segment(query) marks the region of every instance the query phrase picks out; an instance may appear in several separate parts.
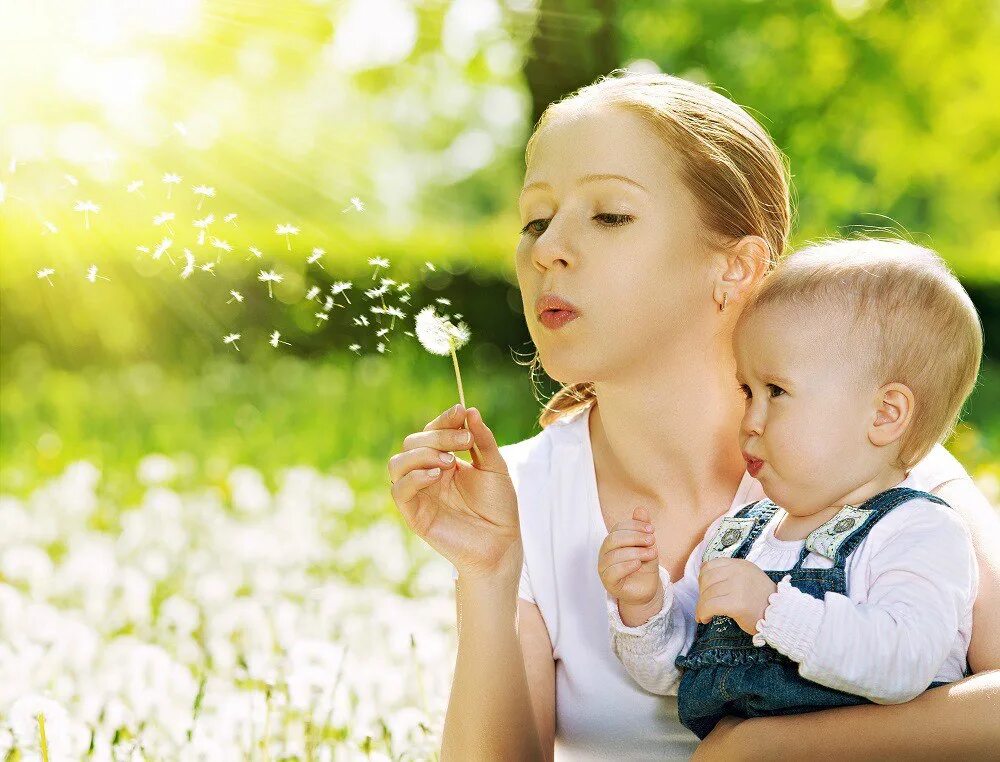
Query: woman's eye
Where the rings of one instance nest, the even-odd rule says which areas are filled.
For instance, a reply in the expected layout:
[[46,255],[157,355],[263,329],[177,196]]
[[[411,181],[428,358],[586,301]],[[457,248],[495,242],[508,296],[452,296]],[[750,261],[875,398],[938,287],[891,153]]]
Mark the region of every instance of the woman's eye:
[[534,236],[541,235],[545,230],[538,230],[532,229],[532,225],[535,225],[537,223],[547,223],[547,220],[541,219],[536,219],[527,223],[520,231],[522,235],[526,234],[530,234]]
[[767,386],[773,390],[776,390],[777,393],[774,393],[770,396],[774,397],[784,393],[784,390],[777,386],[773,384],[767,384]]
[[623,214],[603,213],[595,216],[595,219],[603,219],[608,226],[618,226],[623,225],[629,222],[633,219],[631,215]]

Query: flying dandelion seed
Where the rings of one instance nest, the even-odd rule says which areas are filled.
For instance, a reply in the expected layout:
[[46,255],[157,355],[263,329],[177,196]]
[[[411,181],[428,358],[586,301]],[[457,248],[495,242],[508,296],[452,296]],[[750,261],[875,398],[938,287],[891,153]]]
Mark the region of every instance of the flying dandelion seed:
[[211,242],[211,246],[227,253],[232,251],[233,247],[227,242],[218,238],[213,237]]
[[204,185],[199,185],[197,186],[193,186],[193,192],[200,197],[196,209],[200,210],[203,202],[207,198],[214,198],[216,194],[215,188]]
[[344,297],[348,304],[352,304],[350,300],[346,295],[346,291],[352,287],[352,283],[348,281],[338,281],[331,285],[330,289],[334,297],[344,292]]
[[[456,352],[469,341],[471,333],[467,325],[461,322],[453,324],[448,317],[436,315],[433,304],[421,309],[415,318],[415,328],[418,340],[425,349],[433,354],[442,355],[451,355],[455,372],[461,405],[466,407],[462,382]],[[473,446],[480,462],[482,462],[482,456],[473,438]],[[468,431],[468,423],[464,422],[464,426]]]
[[74,205],[74,211],[79,212],[83,212],[85,216],[85,225],[87,230],[89,230],[89,213],[99,213],[100,209],[99,205],[89,200],[85,201],[81,200]]
[[[257,257],[255,258],[261,259],[263,255],[261,250],[251,245],[248,249],[251,255]],[[245,259],[249,260],[250,258],[249,256]]]
[[319,294],[321,289],[317,286],[313,286],[308,289],[305,295],[305,300],[312,300]]
[[241,303],[244,301],[244,297],[239,291],[233,290],[228,291],[232,296],[226,303],[228,304],[234,301]]
[[188,279],[194,270],[196,265],[195,258],[190,250],[186,248],[183,251],[186,263],[180,275],[181,279]]
[[380,268],[388,268],[390,264],[389,259],[378,257],[368,258],[368,265],[375,267],[372,277],[373,281],[377,276]]
[[451,302],[449,299],[445,298],[437,298],[435,301],[440,304],[447,306],[451,306]]
[[173,264],[174,262],[168,251],[173,242],[172,239],[166,237],[157,245],[152,254],[152,259],[159,260],[162,255],[166,253],[169,261]]
[[66,187],[70,186],[77,187],[79,183],[78,179],[74,176],[69,174],[64,174],[64,177],[67,181],[68,185],[61,186]]
[[326,296],[324,301],[324,305],[323,307],[324,311],[329,312],[335,304],[334,299],[330,296]]
[[277,348],[279,344],[283,344],[290,345],[290,342],[280,340],[280,332],[276,330],[272,332],[269,341],[269,343],[272,347]]
[[142,245],[138,245],[135,247],[137,252],[142,253],[148,254],[151,252],[150,251],[149,247]]
[[167,199],[171,198],[172,187],[181,183],[182,179],[180,175],[172,173],[165,173],[161,181],[168,186]]
[[[58,234],[58,227],[50,221],[46,220],[43,222],[43,226],[48,233],[53,234]],[[42,235],[46,234],[44,231]]]
[[173,236],[174,232],[169,224],[176,216],[174,212],[165,211],[153,217],[153,224],[156,226],[161,226],[166,224],[168,230]]
[[36,275],[38,279],[46,279],[50,285],[54,287],[54,285],[49,277],[56,272],[54,268],[44,268],[37,271]]
[[405,282],[397,285],[397,292],[406,292],[408,288],[412,285],[408,282]]
[[351,351],[360,354],[361,345],[359,344],[352,344],[347,348]]
[[405,318],[405,313],[400,310],[399,308],[390,306],[386,309],[385,314],[388,314],[392,319],[390,325],[390,329],[394,328],[394,323],[397,318],[401,320]]
[[356,325],[360,326],[364,326],[366,327],[370,325],[370,324],[366,316],[362,315],[353,320]]
[[223,337],[223,342],[226,344],[233,344],[237,351],[239,351],[239,346],[235,343],[241,338],[241,334],[237,333],[233,333],[227,335]]
[[425,263],[425,267],[428,271],[432,272],[436,272],[436,268],[430,261],[426,261]]
[[207,272],[215,276],[214,268],[217,263],[215,262],[210,262],[203,264],[199,267],[202,271]]
[[341,210],[341,213],[344,213],[352,209],[352,208],[359,212],[364,211],[364,203],[360,198],[355,196],[350,198],[350,202],[348,206]]
[[407,303],[409,302],[411,297],[408,294],[401,297],[400,298],[400,302],[403,303]]
[[404,335],[411,337],[415,337],[415,334],[412,332],[408,331],[404,331]]
[[258,280],[262,282],[266,282],[268,286],[269,297],[273,298],[271,283],[277,284],[283,281],[284,276],[277,273],[276,271],[272,270],[267,271],[261,270],[258,276]]
[[188,128],[181,122],[178,121],[173,123],[174,128],[181,136],[186,137],[188,134]]
[[281,235],[285,236],[288,251],[291,251],[290,240],[290,236],[299,234],[299,228],[290,224],[278,224],[275,231],[277,235]]
[[390,329],[388,328],[383,328],[376,331],[376,336],[380,338],[388,333]]
[[327,321],[329,318],[328,314],[324,312],[318,312],[313,315],[318,318],[317,325],[318,327],[322,321]]
[[126,187],[126,191],[130,194],[138,192],[138,194],[144,198],[144,195],[141,190],[144,184],[144,181],[140,179],[141,180],[135,180],[129,183]]
[[6,196],[6,187],[4,183],[0,182],[0,204],[4,203]]
[[325,254],[325,250],[318,247],[313,249],[309,257],[307,257],[307,264],[318,264],[322,269],[326,269],[319,260]]
[[231,223],[235,224],[237,219],[238,215],[237,213],[230,213],[225,215],[223,219],[223,223]]
[[97,278],[99,278],[110,281],[110,278],[98,274],[98,265],[91,265],[87,271],[86,277],[89,282],[95,283]]

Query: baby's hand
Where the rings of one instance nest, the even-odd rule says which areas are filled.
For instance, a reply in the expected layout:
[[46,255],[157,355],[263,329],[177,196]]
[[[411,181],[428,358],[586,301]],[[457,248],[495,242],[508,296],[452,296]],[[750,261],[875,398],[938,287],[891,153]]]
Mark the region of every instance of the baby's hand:
[[648,523],[648,512],[643,508],[635,508],[632,519],[619,522],[614,525],[600,547],[598,563],[598,572],[603,584],[610,595],[618,600],[622,622],[628,626],[637,626],[644,623],[662,607],[663,593],[659,575],[658,555],[652,524]]
[[714,616],[725,615],[734,619],[740,628],[749,634],[756,634],[756,622],[763,617],[770,594],[776,592],[777,586],[760,568],[745,559],[715,558],[702,565],[699,576],[699,600],[695,611],[696,621],[707,624]]

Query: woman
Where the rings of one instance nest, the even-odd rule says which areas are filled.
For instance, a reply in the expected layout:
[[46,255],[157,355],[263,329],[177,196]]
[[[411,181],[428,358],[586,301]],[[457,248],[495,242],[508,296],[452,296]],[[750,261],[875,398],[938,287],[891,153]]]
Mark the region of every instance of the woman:
[[[392,495],[409,526],[456,566],[460,647],[444,732],[443,757],[447,759],[552,759],[558,741],[559,759],[687,759],[698,740],[678,723],[675,700],[651,695],[632,683],[609,650],[604,593],[594,567],[598,549],[609,528],[645,506],[672,579],[680,578],[686,558],[716,516],[764,495],[748,473],[736,439],[744,403],[735,380],[731,334],[740,306],[784,252],[790,221],[787,175],[781,155],[762,127],[735,104],[711,90],[670,76],[625,74],[602,79],[547,109],[527,145],[525,182],[519,202],[524,225],[515,263],[528,326],[546,373],[564,384],[541,415],[542,433],[500,450],[477,410],[454,407],[405,439],[402,451],[389,460]],[[902,705],[853,707],[806,715],[721,723],[698,750],[699,757],[802,756],[822,747],[840,759],[918,755],[937,748],[952,755],[972,754],[1000,741],[993,715],[1000,673],[976,675]],[[1000,598],[997,567],[1000,529],[990,507],[958,462],[940,444],[912,470],[923,489],[937,493],[964,514],[976,539],[982,571],[969,664],[977,673],[1000,667]],[[450,453],[472,448],[462,427],[466,421],[483,456],[470,465]]]

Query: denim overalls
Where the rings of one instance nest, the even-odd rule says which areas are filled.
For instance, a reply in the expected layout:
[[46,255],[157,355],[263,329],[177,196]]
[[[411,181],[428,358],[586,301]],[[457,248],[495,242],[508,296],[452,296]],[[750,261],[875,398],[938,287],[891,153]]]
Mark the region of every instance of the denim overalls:
[[[679,687],[678,708],[681,722],[701,738],[705,737],[724,716],[754,717],[800,713],[840,706],[871,703],[868,699],[826,687],[798,675],[798,664],[768,645],[754,646],[751,635],[744,632],[729,616],[716,616],[707,624],[698,624],[695,639],[689,651],[676,659],[676,666],[684,670]],[[845,561],[878,521],[896,507],[916,497],[922,497],[942,505],[949,504],[931,493],[909,488],[894,487],[874,496],[858,507],[847,505],[834,517],[810,534],[797,562],[790,571],[764,571],[776,583],[789,574],[791,585],[821,601],[827,591],[847,595]],[[726,518],[707,549],[704,560],[721,556],[745,558],[752,545],[779,508],[771,500],[766,498],[742,508],[735,516]],[[830,569],[801,567],[811,550],[832,559],[834,565]]]

